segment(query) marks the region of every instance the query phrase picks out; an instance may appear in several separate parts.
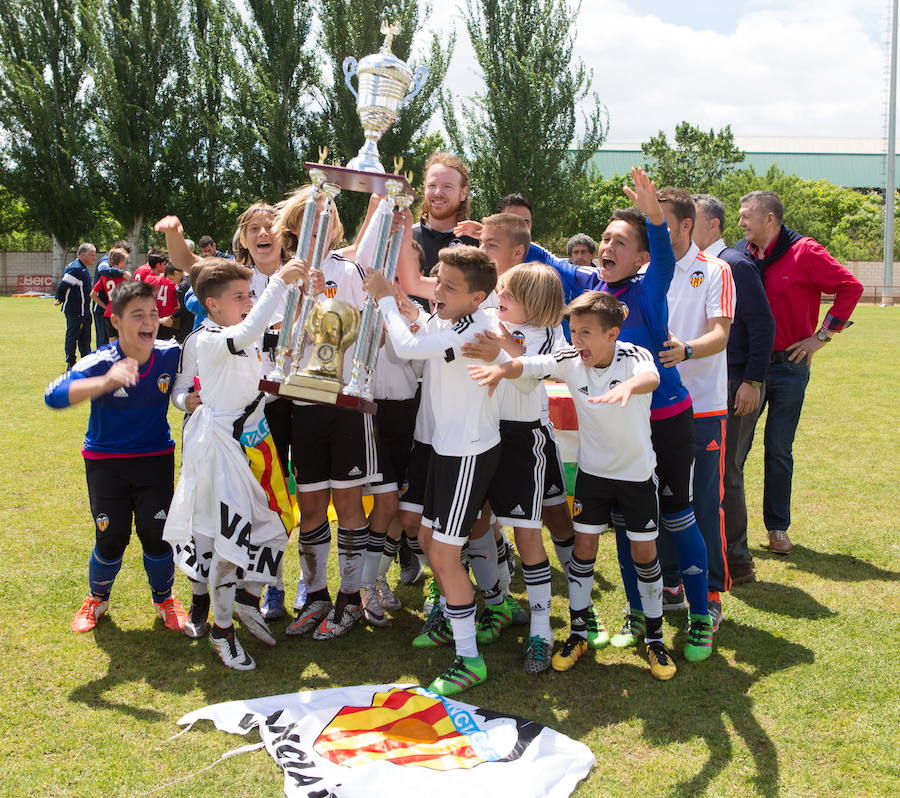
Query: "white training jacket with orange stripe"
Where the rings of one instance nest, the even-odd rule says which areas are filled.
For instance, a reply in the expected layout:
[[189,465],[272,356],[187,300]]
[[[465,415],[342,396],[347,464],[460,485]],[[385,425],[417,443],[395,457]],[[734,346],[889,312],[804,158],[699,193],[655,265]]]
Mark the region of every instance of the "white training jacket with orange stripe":
[[[692,341],[708,332],[708,319],[724,317],[733,319],[735,310],[735,288],[730,266],[723,260],[704,254],[693,241],[686,254],[676,262],[675,273],[667,293],[669,309],[669,328],[679,341]],[[726,349],[716,354],[701,358],[694,358],[678,364],[678,371],[692,398],[695,418],[723,416],[727,414],[728,384]]]

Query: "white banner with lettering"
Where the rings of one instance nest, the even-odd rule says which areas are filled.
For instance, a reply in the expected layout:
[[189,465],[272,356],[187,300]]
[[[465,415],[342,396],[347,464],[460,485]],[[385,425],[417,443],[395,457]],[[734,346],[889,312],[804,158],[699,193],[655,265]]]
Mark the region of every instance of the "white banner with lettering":
[[200,720],[211,720],[218,729],[239,735],[256,728],[266,749],[284,773],[284,794],[290,798],[350,798],[378,796],[429,798],[496,798],[509,795],[521,798],[566,798],[595,763],[593,754],[585,745],[536,722],[444,698],[418,686],[387,685],[324,689],[213,705],[184,715],[178,724],[192,724]]

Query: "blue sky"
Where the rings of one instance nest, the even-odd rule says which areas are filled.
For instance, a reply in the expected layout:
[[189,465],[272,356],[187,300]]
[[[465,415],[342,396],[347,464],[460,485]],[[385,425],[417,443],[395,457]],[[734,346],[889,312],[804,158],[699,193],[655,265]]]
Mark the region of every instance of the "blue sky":
[[[848,137],[883,137],[886,128],[888,0],[583,0],[574,54],[593,70],[593,87],[607,107],[610,115],[609,142],[637,142],[645,140],[659,129],[670,131],[683,119],[707,128],[731,124],[737,136]],[[430,27],[444,31],[455,26],[458,46],[445,85],[462,98],[480,89],[479,69],[460,18],[458,0],[434,1]],[[625,85],[615,79],[622,71],[645,78]],[[655,68],[664,56],[666,69]]]

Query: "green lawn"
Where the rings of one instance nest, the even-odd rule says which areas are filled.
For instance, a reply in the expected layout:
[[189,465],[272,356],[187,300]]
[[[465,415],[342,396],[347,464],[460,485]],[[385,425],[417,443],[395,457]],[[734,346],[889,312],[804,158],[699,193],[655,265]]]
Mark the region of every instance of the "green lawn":
[[[857,324],[817,355],[795,451],[794,552],[788,559],[770,556],[759,548],[761,450],[754,450],[747,465],[752,541],[760,582],[739,587],[723,601],[726,614],[711,661],[692,667],[682,661],[675,681],[657,684],[636,652],[605,650],[587,657],[571,673],[526,677],[520,671],[521,632],[511,631],[486,651],[490,682],[465,698],[537,720],[586,743],[596,754],[597,764],[577,796],[780,796],[896,795],[898,791],[900,595],[898,588],[897,397],[900,392],[900,309],[861,307],[854,316]],[[214,702],[341,685],[403,681],[427,683],[448,660],[448,652],[422,653],[408,645],[420,622],[421,588],[399,588],[405,605],[388,631],[360,627],[333,643],[281,639],[273,651],[248,641],[261,667],[248,675],[225,670],[206,645],[166,631],[152,612],[138,548],[131,548],[115,588],[111,609],[94,634],[74,635],[67,627],[86,590],[86,563],[93,539],[80,449],[88,408],[57,412],[45,408],[41,392],[62,369],[64,320],[48,300],[0,299],[0,394],[7,409],[1,420],[4,471],[0,494],[4,522],[0,582],[3,609],[0,720],[0,793],[4,796],[139,796],[207,764],[241,742],[204,725],[169,743],[181,714]],[[281,795],[282,774],[263,751],[228,760],[205,774],[154,793],[168,796]],[[598,561],[597,600],[608,627],[618,623],[623,599],[611,537],[604,536]],[[562,635],[564,584],[554,560],[554,625]],[[667,636],[683,643],[680,613],[666,623]],[[296,548],[285,557],[288,580],[298,575]],[[188,584],[179,576],[176,593],[188,603]],[[524,598],[520,576],[513,587]]]

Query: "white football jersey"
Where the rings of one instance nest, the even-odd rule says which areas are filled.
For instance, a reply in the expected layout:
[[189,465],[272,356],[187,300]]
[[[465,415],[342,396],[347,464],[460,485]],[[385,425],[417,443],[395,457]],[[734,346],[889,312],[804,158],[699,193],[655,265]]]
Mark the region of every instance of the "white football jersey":
[[262,372],[258,340],[276,309],[283,305],[287,287],[280,278],[274,277],[269,280],[268,285],[247,316],[240,324],[224,328],[208,319],[196,337],[197,367],[201,386],[200,398],[210,413],[233,416],[235,420],[235,437],[240,437],[243,432],[252,432],[261,422],[264,403],[258,385]]
[[[538,382],[532,390],[527,382],[503,380],[497,388],[500,404],[500,420],[531,422],[539,420],[546,422],[549,418],[549,401],[543,382]],[[512,338],[525,347],[525,351],[522,357],[551,354],[560,349],[566,343],[561,326],[537,328],[527,324],[517,325],[501,322]]]
[[[670,331],[681,341],[692,341],[708,332],[708,319],[722,317],[734,319],[736,297],[735,286],[730,266],[725,262],[701,252],[693,242],[687,253],[677,262],[673,278],[667,293]],[[728,392],[727,353],[724,349],[714,355],[683,361],[676,366],[684,384],[691,396],[695,417],[727,415]]]
[[643,482],[651,478],[657,462],[651,441],[650,410],[652,392],[632,396],[624,408],[617,404],[591,404],[587,398],[601,396],[617,384],[641,373],[658,374],[651,355],[647,350],[633,344],[617,341],[613,360],[607,368],[598,368],[585,365],[576,349],[569,347],[561,349],[554,354],[523,358],[523,378],[534,380],[553,376],[566,382],[574,402],[578,420],[579,444],[578,469],[595,476],[625,481]]
[[[400,313],[393,297],[384,297],[378,303],[384,316],[388,331],[397,354],[402,357],[427,361],[422,384],[421,404],[430,406],[434,424],[430,443],[437,454],[448,456],[464,456],[481,454],[499,443],[499,403],[496,395],[490,397],[486,388],[478,386],[469,374],[468,366],[475,362],[461,355],[461,345],[475,340],[475,335],[487,331],[497,332],[496,323],[480,309],[456,322],[439,319],[435,314],[429,318],[425,330],[415,334],[410,331],[406,320]],[[502,351],[499,360],[509,360]]]

